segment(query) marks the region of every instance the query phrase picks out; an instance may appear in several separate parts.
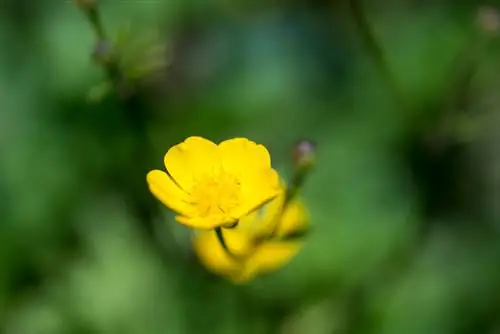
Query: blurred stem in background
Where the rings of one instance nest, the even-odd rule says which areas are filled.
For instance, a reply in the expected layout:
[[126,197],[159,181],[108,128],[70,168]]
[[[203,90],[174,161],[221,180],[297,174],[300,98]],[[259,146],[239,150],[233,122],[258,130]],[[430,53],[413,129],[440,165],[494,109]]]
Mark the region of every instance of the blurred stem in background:
[[126,203],[132,210],[146,236],[157,249],[158,253],[166,263],[171,260],[163,242],[157,237],[156,221],[160,212],[160,207],[149,194],[145,182],[145,176],[151,165],[152,149],[147,130],[150,115],[147,104],[143,100],[137,83],[128,77],[120,61],[122,55],[117,52],[115,45],[108,35],[105,28],[99,11],[98,0],[76,0],[78,6],[82,10],[90,24],[96,36],[96,43],[93,54],[94,61],[104,70],[115,96],[119,101],[123,110],[123,119],[127,132],[133,137],[130,158],[126,167],[110,172],[114,174],[119,173],[116,185],[120,193],[124,195]]
[[[475,88],[475,78],[491,42],[490,36],[470,23],[474,28],[467,36],[445,75],[442,87],[430,96],[424,104],[420,106],[422,118],[418,120],[408,134],[411,147],[409,157],[412,168],[423,193],[423,213],[426,217],[433,218],[440,217],[452,214],[475,219],[484,216],[481,212],[481,200],[479,185],[481,172],[470,163],[471,151],[477,149],[476,142],[481,131],[483,115],[474,112],[474,103],[477,98]],[[421,234],[426,234],[433,219],[425,219],[422,227]]]
[[[491,39],[491,33],[476,29],[464,39],[462,47],[444,78],[442,87],[429,95],[423,103],[414,103],[405,93],[393,72],[381,44],[377,39],[363,8],[362,0],[349,0],[351,16],[365,48],[393,95],[398,113],[417,117],[410,124],[410,128],[403,143],[403,150],[406,151],[405,156],[421,188],[424,215],[433,217],[448,213],[450,209],[462,210],[464,214],[472,214],[468,210],[476,211],[475,204],[470,199],[479,197],[468,194],[463,195],[458,187],[465,175],[461,169],[465,168],[463,152],[466,144],[474,140],[480,122],[479,118],[469,115],[474,76]],[[487,22],[487,27],[496,26],[491,11],[482,10],[482,22]],[[423,237],[429,227],[425,222],[419,235]],[[433,219],[423,219],[426,223]],[[450,173],[451,169],[459,173]],[[435,189],[442,189],[438,193]],[[451,160],[453,165],[449,165]]]
[[[449,70],[445,74],[442,86],[425,99],[423,103],[415,103],[406,95],[388,61],[383,48],[376,36],[363,8],[362,0],[349,0],[349,8],[351,16],[364,48],[392,93],[398,112],[418,117],[412,121],[403,141],[404,163],[410,165],[422,203],[420,224],[413,243],[408,244],[403,251],[385,263],[385,269],[395,268],[399,271],[403,271],[413,263],[435,229],[435,219],[457,214],[473,220],[481,217],[480,204],[482,197],[475,186],[479,172],[468,164],[470,147],[465,146],[477,138],[478,130],[481,126],[481,115],[470,115],[475,75],[492,39],[492,31],[500,26],[500,21],[491,11],[483,10],[481,15],[483,30],[473,29],[472,33],[467,35]],[[349,328],[355,332],[356,325],[365,323],[365,311],[358,301],[366,296],[367,289],[361,285],[354,289],[347,298],[347,302]],[[463,189],[464,182],[468,185]]]
[[365,14],[363,9],[362,0],[349,0],[349,7],[350,13],[361,40],[367,52],[370,56],[375,64],[379,72],[384,79],[391,90],[398,105],[398,107],[404,110],[408,108],[406,97],[404,95],[389,63],[386,58],[384,51],[377,39],[370,24],[368,19]]

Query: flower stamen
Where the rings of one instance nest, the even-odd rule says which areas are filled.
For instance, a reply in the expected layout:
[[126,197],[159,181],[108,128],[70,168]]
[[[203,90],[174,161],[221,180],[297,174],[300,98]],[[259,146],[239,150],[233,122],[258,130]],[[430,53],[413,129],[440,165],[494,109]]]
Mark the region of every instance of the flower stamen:
[[214,171],[213,174],[207,174],[200,177],[194,181],[194,185],[191,190],[191,194],[193,199],[192,204],[196,206],[196,209],[200,216],[204,217],[213,216],[227,216],[235,208],[240,204],[240,183],[237,177],[222,170],[219,171]]

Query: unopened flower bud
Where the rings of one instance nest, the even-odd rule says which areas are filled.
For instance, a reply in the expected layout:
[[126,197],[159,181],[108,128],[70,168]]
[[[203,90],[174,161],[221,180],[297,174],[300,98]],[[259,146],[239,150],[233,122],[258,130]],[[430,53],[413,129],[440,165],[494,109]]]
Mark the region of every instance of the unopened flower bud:
[[109,64],[113,61],[114,57],[113,47],[112,46],[108,41],[104,40],[99,40],[95,46],[93,51],[92,56],[95,62],[102,66],[105,66]]
[[293,173],[289,182],[289,186],[286,191],[285,206],[294,198],[295,198],[302,187],[304,183],[307,176],[315,164],[315,157],[316,145],[312,142],[308,140],[301,140],[295,144],[292,150]]
[[497,32],[500,28],[500,14],[498,10],[492,7],[488,6],[481,6],[478,11],[477,17],[480,28],[484,31],[489,33],[493,33]]
[[292,150],[292,161],[295,167],[300,169],[313,167],[315,163],[315,157],[316,145],[312,142],[308,140],[301,140],[295,144]]

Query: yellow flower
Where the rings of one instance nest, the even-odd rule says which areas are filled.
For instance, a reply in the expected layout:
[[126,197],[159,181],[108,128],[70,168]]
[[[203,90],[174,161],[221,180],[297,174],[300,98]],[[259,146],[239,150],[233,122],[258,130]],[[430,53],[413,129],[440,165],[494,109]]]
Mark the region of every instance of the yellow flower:
[[223,141],[218,145],[206,139],[199,137],[189,137],[183,142],[170,148],[163,159],[167,172],[156,170],[150,171],[147,176],[147,181],[151,192],[166,206],[177,213],[176,220],[192,228],[208,229],[231,224],[278,196],[282,190],[280,186],[278,173],[271,167],[271,161],[269,153],[265,147],[245,138],[236,138]]
[[[284,265],[296,255],[302,246],[302,241],[280,239],[287,235],[307,228],[309,219],[305,207],[297,200],[293,200],[283,209],[284,195],[281,195],[260,210],[252,213],[240,220],[239,224],[233,228],[223,228],[222,231],[227,249],[220,243],[215,231],[200,231],[195,235],[193,240],[194,248],[201,262],[210,270],[215,273],[226,277],[236,283],[244,283],[252,279],[257,275],[272,271]],[[261,238],[270,235],[274,231],[274,238],[257,242]]]

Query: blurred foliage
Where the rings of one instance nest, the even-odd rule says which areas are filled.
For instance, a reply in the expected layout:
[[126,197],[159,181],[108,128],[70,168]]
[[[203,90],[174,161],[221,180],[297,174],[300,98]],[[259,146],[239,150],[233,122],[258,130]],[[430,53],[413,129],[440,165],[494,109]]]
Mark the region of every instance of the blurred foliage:
[[[122,95],[104,94],[89,102],[88,92],[107,79],[103,70],[91,60],[96,41],[89,22],[72,1],[1,0],[0,19],[0,127],[0,327],[3,334],[158,333],[367,333],[393,334],[498,333],[500,329],[500,152],[498,129],[500,125],[498,15],[495,10],[472,1],[366,1],[353,8],[352,1],[144,1],[100,0],[102,20],[110,36],[123,35],[131,48],[155,64],[134,85],[135,104]],[[192,252],[190,234],[146,191],[145,172],[160,167],[167,148],[194,134],[217,140],[244,135],[269,147],[275,166],[288,176],[290,149],[297,139],[308,138],[318,144],[317,167],[302,190],[314,227],[299,255],[283,269],[239,287],[206,272]]]

